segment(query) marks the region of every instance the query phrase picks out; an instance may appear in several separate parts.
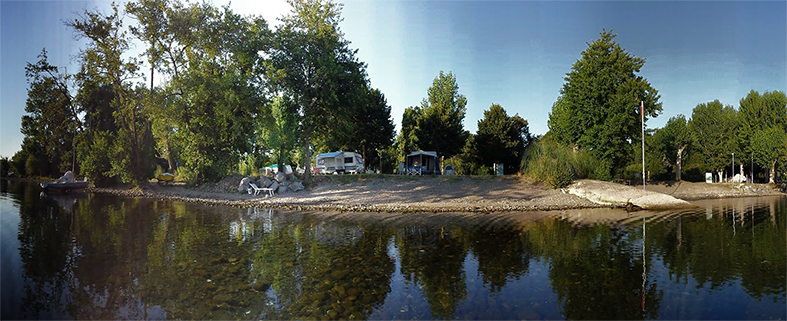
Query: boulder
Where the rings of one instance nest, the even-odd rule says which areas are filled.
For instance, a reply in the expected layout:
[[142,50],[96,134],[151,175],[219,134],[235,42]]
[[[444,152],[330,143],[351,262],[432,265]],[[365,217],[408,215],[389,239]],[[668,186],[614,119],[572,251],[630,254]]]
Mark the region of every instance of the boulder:
[[249,177],[244,177],[241,181],[239,185],[238,190],[240,192],[245,192],[249,189],[250,185],[249,185],[252,181],[253,180]]
[[278,188],[279,186],[279,183],[275,181],[274,180],[270,186],[269,184],[269,188],[273,189],[275,192]]
[[279,186],[277,190],[278,194],[283,194],[287,192],[288,191],[288,187],[284,186]]
[[303,190],[304,188],[303,184],[299,182],[294,182],[289,185],[289,189],[293,191],[293,192],[297,192]]
[[266,187],[264,188],[270,187],[273,182],[272,180],[266,177],[261,177],[259,180],[260,187]]
[[285,182],[287,178],[285,174],[281,172],[277,172],[275,176],[274,177],[275,180],[280,183]]

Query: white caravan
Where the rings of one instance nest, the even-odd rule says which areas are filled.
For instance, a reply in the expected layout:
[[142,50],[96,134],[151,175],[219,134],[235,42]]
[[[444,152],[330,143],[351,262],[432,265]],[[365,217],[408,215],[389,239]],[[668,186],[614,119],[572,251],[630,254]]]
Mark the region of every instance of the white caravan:
[[360,153],[338,151],[336,152],[318,154],[316,157],[316,167],[319,171],[320,174],[339,174],[352,173],[350,174],[362,173],[364,169],[363,159]]

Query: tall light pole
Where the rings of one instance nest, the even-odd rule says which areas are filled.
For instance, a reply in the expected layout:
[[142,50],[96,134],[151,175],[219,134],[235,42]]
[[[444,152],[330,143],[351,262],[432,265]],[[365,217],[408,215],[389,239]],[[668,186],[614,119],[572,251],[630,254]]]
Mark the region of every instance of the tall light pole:
[[645,163],[644,142],[644,101],[641,101],[641,106],[640,104],[641,111],[642,133],[642,170],[643,186],[643,190],[645,190],[646,179],[645,176]]

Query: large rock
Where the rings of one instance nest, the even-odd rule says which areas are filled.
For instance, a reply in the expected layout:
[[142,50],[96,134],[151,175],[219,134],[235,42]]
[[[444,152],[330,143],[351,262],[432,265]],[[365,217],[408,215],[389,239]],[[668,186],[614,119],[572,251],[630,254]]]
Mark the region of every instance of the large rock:
[[287,179],[286,174],[285,174],[281,172],[277,172],[274,178],[277,182],[282,183],[286,181]]
[[249,177],[244,177],[241,181],[238,188],[239,192],[245,192],[249,189],[250,185],[249,185],[252,181],[253,180]]
[[259,180],[260,187],[266,187],[264,188],[270,187],[273,182],[272,180],[266,177],[261,177]]
[[275,181],[273,181],[271,185],[268,187],[274,190],[275,192],[278,189],[279,185],[279,183]]
[[686,201],[678,199],[668,195],[651,191],[643,190],[640,186],[639,188],[608,182],[589,180],[581,180],[569,186],[568,191],[569,193],[586,199],[598,204],[626,207],[633,205],[645,209],[660,209],[683,208],[696,207]]
[[281,185],[283,186],[279,186],[277,190],[278,194],[283,194],[287,192],[289,187]]
[[299,182],[293,182],[289,185],[289,189],[293,191],[293,192],[297,192],[303,190],[304,188],[303,184]]

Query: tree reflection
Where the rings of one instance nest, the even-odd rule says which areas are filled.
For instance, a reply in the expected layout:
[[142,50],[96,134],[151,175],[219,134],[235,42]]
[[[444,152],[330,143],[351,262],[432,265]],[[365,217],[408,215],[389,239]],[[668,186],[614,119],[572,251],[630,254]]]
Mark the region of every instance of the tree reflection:
[[522,231],[508,227],[504,228],[476,229],[472,232],[470,239],[471,248],[478,260],[478,269],[484,283],[493,292],[499,292],[506,284],[508,280],[518,279],[528,273],[530,259],[529,248],[529,239],[525,238]]
[[466,298],[466,277],[464,269],[464,262],[467,251],[465,244],[463,229],[456,227],[427,228],[421,227],[407,227],[396,236],[401,260],[401,273],[412,282],[422,285],[425,298],[430,306],[434,317],[445,319],[453,316],[460,301]]
[[[636,253],[643,250],[636,247],[630,238],[636,238],[637,233],[630,233],[624,228],[616,228],[605,225],[583,226],[573,226],[567,221],[555,220],[531,226],[528,234],[537,254],[551,262],[549,277],[553,289],[557,294],[563,311],[567,319],[634,319],[657,318],[663,291],[658,289],[656,284],[643,283],[643,269],[649,266],[650,262],[643,263]],[[646,299],[643,303],[643,294]]]

